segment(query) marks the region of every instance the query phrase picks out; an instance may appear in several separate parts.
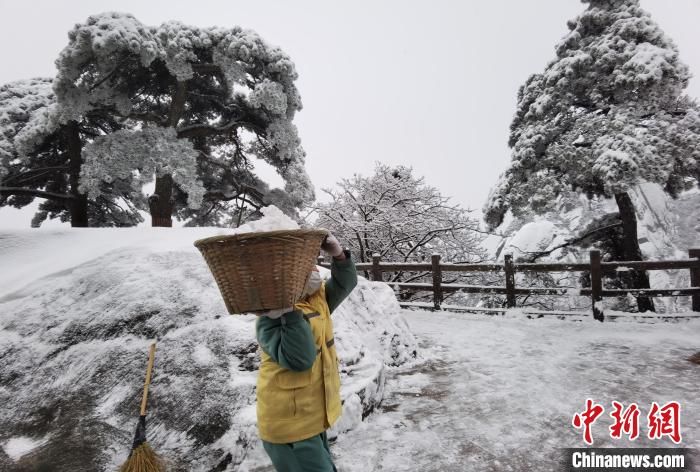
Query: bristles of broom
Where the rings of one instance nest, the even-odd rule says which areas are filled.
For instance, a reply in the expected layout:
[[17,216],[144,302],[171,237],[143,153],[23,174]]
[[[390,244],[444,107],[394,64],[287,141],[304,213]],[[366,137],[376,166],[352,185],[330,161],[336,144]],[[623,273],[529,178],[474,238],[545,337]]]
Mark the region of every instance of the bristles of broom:
[[158,456],[157,456],[148,443],[143,443],[131,452],[129,459],[120,467],[120,472],[150,472],[155,471],[162,472],[166,471],[165,462]]
[[149,358],[143,395],[141,405],[141,410],[132,448],[128,460],[120,467],[120,472],[163,472],[166,470],[165,463],[153,450],[146,441],[146,408],[148,392],[154,360],[155,350],[155,342],[150,346]]

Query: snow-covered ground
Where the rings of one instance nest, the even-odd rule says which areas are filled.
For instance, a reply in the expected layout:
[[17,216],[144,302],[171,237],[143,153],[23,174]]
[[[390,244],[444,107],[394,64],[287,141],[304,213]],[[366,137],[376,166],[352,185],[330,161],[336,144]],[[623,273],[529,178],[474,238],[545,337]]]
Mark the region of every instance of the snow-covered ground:
[[[0,230],[0,364],[0,470],[113,471],[128,455],[138,414],[148,347],[152,339],[158,340],[154,375],[149,398],[148,441],[172,463],[171,471],[236,470],[251,446],[258,443],[255,421],[255,385],[259,355],[255,340],[253,315],[229,315],[207,265],[193,244],[196,239],[223,233],[230,234],[231,230],[216,228],[79,228],[35,231],[29,230]],[[334,313],[336,344],[341,360],[342,394],[347,407],[334,434],[356,427],[364,416],[377,406],[383,395],[386,368],[413,360],[417,347],[389,286],[361,279],[353,292]],[[253,229],[270,230],[262,219]]]
[[[608,430],[613,399],[626,405],[635,401],[641,409],[640,434],[646,436],[646,417],[652,402],[679,401],[682,408],[681,421],[682,447],[700,448],[700,366],[686,359],[700,350],[700,320],[671,323],[645,323],[625,321],[600,323],[589,320],[580,322],[417,311],[404,311],[405,316],[419,340],[423,357],[421,362],[392,371],[387,382],[387,395],[380,408],[358,428],[340,437],[331,448],[340,472],[397,471],[443,472],[448,471],[560,471],[561,448],[585,447],[581,432],[571,425],[573,414],[583,411],[587,397],[605,406],[604,416],[593,425],[594,447],[675,447],[669,438],[653,441],[641,436],[634,442],[610,439]],[[248,471],[270,471],[262,452],[258,450],[248,458]]]

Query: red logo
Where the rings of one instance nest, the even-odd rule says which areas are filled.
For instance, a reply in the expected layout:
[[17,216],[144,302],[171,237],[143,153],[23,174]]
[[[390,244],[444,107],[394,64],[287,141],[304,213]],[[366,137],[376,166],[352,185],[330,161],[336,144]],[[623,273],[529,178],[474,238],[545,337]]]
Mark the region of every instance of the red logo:
[[[661,406],[653,401],[647,417],[648,439],[662,439],[665,435],[675,443],[678,444],[682,441],[680,421],[681,405],[677,402],[673,401]],[[613,410],[610,415],[614,421],[609,428],[610,438],[619,439],[626,434],[630,440],[636,440],[640,434],[639,419],[641,412],[637,404],[632,402],[626,409],[621,402],[612,401]],[[604,407],[588,397],[586,401],[586,407],[584,411],[575,413],[572,420],[572,425],[577,429],[583,429],[583,441],[589,445],[593,445],[592,425],[600,418],[604,411]]]
[[623,432],[628,435],[630,440],[635,440],[639,435],[639,418],[640,412],[636,403],[632,403],[629,407],[623,410],[623,405],[616,401],[612,401],[614,411],[609,415],[615,420],[614,424],[610,427],[610,434],[613,439],[620,439]]
[[647,418],[649,430],[648,435],[648,439],[659,439],[665,436],[670,437],[673,442],[677,444],[681,442],[680,421],[680,404],[677,402],[670,402],[661,407],[653,401],[651,409]]
[[583,426],[584,430],[583,437],[585,442],[589,445],[593,444],[591,429],[592,425],[603,412],[604,410],[603,406],[595,404],[591,398],[586,400],[586,410],[580,413],[576,413],[572,419],[572,423],[575,428],[579,429]]

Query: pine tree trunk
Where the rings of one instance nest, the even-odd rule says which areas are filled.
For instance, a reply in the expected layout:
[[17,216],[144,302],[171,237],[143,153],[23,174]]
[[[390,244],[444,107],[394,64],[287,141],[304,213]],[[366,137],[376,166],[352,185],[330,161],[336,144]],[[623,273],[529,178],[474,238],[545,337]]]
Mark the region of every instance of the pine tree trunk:
[[[172,227],[172,214],[174,206],[173,197],[173,181],[171,175],[167,174],[156,178],[156,182],[154,194],[149,199],[149,207],[152,220],[152,227]],[[175,85],[168,117],[168,125],[175,128],[180,120],[185,108],[187,89],[185,81],[178,81]]]
[[[638,240],[637,227],[637,220],[634,205],[628,193],[623,192],[614,194],[618,207],[623,230],[623,256],[626,261],[642,261],[642,256]],[[649,280],[647,272],[642,270],[632,270],[632,276],[633,288],[650,288]],[[637,304],[640,312],[655,311],[653,300],[648,297],[637,297]]]
[[65,128],[65,134],[68,152],[69,162],[69,176],[70,194],[73,198],[69,202],[69,207],[72,227],[88,227],[88,203],[86,194],[82,194],[78,191],[80,172],[82,164],[82,145],[79,132],[79,124],[75,121],[69,121]]
[[173,184],[171,175],[167,174],[156,178],[156,184],[154,194],[149,197],[149,207],[152,220],[152,227],[172,227],[172,213],[173,209],[172,196],[172,186]]

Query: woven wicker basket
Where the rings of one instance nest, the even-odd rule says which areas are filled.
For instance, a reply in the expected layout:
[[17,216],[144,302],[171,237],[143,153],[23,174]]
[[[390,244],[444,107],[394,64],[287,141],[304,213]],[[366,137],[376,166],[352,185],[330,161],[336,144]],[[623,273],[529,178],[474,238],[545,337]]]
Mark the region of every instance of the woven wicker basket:
[[301,297],[309,274],[317,260],[322,242],[328,232],[320,229],[299,229],[217,236],[198,240],[193,243],[200,251],[208,264],[223,297],[229,313],[234,314],[292,307]]

